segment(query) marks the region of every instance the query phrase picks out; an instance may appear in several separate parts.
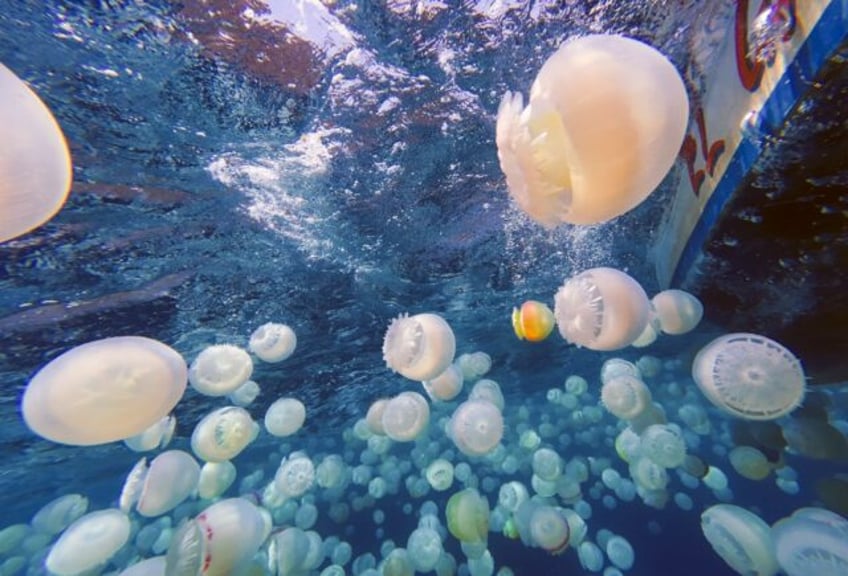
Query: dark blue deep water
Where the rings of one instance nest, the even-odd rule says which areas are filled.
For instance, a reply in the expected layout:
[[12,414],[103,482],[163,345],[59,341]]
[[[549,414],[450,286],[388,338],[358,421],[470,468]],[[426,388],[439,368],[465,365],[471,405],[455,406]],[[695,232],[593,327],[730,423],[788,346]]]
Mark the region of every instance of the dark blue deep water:
[[[401,472],[399,480],[382,499],[368,498],[368,486],[352,483],[340,494],[327,495],[317,484],[302,498],[319,509],[314,529],[322,539],[342,539],[353,547],[347,575],[360,555],[373,554],[378,565],[385,540],[404,548],[425,500],[435,502],[442,527],[448,498],[465,487],[458,479],[447,492],[411,496],[406,483],[422,477],[419,463],[441,454],[471,465],[472,479],[494,509],[500,484],[517,479],[531,490],[532,452],[518,447],[520,433],[533,428],[564,461],[595,466],[581,485],[589,542],[605,529],[630,541],[636,561],[624,574],[710,576],[735,573],[712,549],[701,531],[701,512],[720,501],[744,507],[771,524],[802,507],[819,506],[846,513],[845,499],[822,495],[821,482],[845,471],[846,398],[841,386],[816,386],[803,410],[830,423],[842,448],[816,457],[768,440],[706,402],[691,377],[691,361],[702,346],[727,330],[715,320],[729,315],[704,300],[705,318],[695,331],[680,337],[662,336],[650,348],[600,352],[570,346],[556,333],[542,343],[519,342],[510,325],[510,310],[529,298],[549,303],[565,278],[603,265],[628,272],[651,296],[659,291],[651,250],[664,210],[685,170],[679,164],[644,204],[607,224],[544,230],[511,204],[495,150],[495,117],[504,91],[527,91],[543,61],[568,37],[601,32],[625,34],[659,48],[683,75],[693,103],[733,16],[735,1],[617,0],[522,1],[302,0],[67,1],[0,0],[0,61],[31,86],[49,106],[67,137],[73,160],[73,187],[66,205],[49,224],[0,246],[0,528],[29,523],[40,507],[65,494],[87,497],[89,511],[116,507],[127,474],[141,456],[120,442],[88,447],[67,446],[40,438],[25,426],[19,408],[25,385],[42,366],[76,345],[113,336],[145,336],[167,343],[191,363],[207,345],[232,344],[246,348],[252,330],[269,321],[287,323],[298,334],[295,354],[278,365],[256,361],[252,377],[262,392],[247,409],[260,426],[266,410],[278,397],[297,397],[306,407],[305,425],[294,436],[280,439],[264,431],[234,460],[239,476],[223,496],[260,498],[284,456],[303,450],[317,465],[329,454],[339,454],[351,470],[364,462]],[[451,325],[458,353],[487,352],[504,397],[504,449],[518,459],[518,468],[505,473],[497,462],[461,456],[440,426],[472,387],[453,402],[432,403],[429,430],[416,442],[394,443],[385,455],[375,455],[353,430],[373,401],[422,386],[387,369],[381,351],[387,326],[400,313],[437,312]],[[725,472],[729,489],[717,491],[669,469],[668,502],[651,507],[638,496],[622,500],[600,481],[609,466],[628,479],[628,467],[612,446],[622,426],[600,405],[600,367],[610,357],[636,362],[647,354],[658,359],[663,369],[644,379],[671,422],[685,428],[676,411],[686,401],[706,409],[711,429],[705,436],[685,431],[688,453]],[[586,574],[573,547],[556,556],[492,530],[487,539],[495,573],[531,576]],[[56,537],[29,526],[11,550],[0,545],[0,574],[47,574],[43,559]],[[174,411],[178,426],[168,449],[190,450],[191,431],[205,414],[230,402],[188,389]],[[114,574],[156,552],[137,543],[137,532],[153,521],[131,511],[132,535],[111,561],[84,574]],[[726,454],[737,445],[757,445],[773,463],[765,480],[748,480],[735,471]],[[589,389],[578,401],[596,420],[547,399],[571,374],[585,377]],[[166,522],[177,525],[211,504],[192,495]],[[466,557],[455,537],[444,532],[443,548],[467,574]],[[264,542],[249,574],[268,574]],[[296,521],[277,511],[271,537]],[[329,510],[341,502],[352,508],[348,518],[336,521]],[[549,503],[571,509],[576,503],[554,496]],[[250,487],[241,483],[259,470],[264,478]],[[326,557],[309,572],[317,575],[333,562]]]

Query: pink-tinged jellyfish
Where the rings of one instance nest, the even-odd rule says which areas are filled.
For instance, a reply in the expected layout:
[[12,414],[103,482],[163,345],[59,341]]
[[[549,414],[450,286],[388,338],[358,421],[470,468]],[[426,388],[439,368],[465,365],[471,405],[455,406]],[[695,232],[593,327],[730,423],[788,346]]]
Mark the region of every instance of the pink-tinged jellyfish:
[[67,528],[53,545],[45,560],[45,565],[51,574],[58,576],[75,576],[103,565],[128,541],[130,533],[130,521],[126,514],[116,509],[108,509],[89,513],[81,517]]
[[186,499],[196,490],[200,474],[200,467],[191,455],[181,450],[169,450],[158,455],[151,461],[135,508],[142,516],[149,517],[158,516],[170,511]]
[[209,396],[223,396],[234,392],[250,379],[253,369],[253,362],[248,353],[243,349],[237,346],[226,344],[208,346],[195,358],[190,367],[188,376],[189,382],[193,388],[202,394]]
[[412,316],[404,314],[392,320],[385,334],[382,351],[384,360],[389,368],[407,378],[418,381],[430,380],[443,372],[453,362],[456,345],[454,334],[447,322],[440,315],[425,313]]
[[297,346],[297,338],[293,329],[285,324],[271,322],[262,325],[251,334],[248,347],[260,360],[270,363],[280,362],[291,356]]

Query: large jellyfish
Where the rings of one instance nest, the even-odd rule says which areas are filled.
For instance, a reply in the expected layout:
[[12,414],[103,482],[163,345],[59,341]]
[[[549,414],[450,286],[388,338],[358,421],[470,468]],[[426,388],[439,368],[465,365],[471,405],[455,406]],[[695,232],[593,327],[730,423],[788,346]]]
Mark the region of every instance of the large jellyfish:
[[594,350],[609,351],[620,349],[628,346],[641,335],[648,321],[650,306],[646,293],[638,282],[628,275],[616,269],[601,267],[585,271],[567,280],[556,293],[554,311],[560,333],[568,342]]
[[67,143],[61,129],[52,114],[39,97],[7,67],[0,63],[0,124],[6,134],[15,137],[4,138],[0,147],[0,243],[31,231],[46,222],[58,212],[66,201],[72,180],[71,160]]
[[196,490],[200,474],[200,467],[191,455],[181,450],[169,450],[158,455],[151,462],[135,509],[143,516],[150,517],[158,516],[172,510]]
[[770,528],[760,517],[738,506],[727,504],[719,504],[709,507],[701,516],[701,526],[704,535],[716,553],[738,574],[756,574],[760,576],[772,576],[779,571]]
[[126,543],[130,534],[130,521],[126,514],[116,509],[108,509],[89,513],[81,517],[67,528],[53,545],[45,560],[45,564],[50,573],[59,576],[74,576],[88,571],[104,564]]
[[545,62],[532,86],[526,108],[520,93],[506,93],[499,107],[496,138],[500,163],[512,198],[532,219],[549,228],[564,222],[575,224],[594,224],[615,218],[640,204],[660,183],[674,163],[682,143],[688,123],[688,99],[682,79],[673,65],[658,51],[642,42],[616,35],[589,35],[566,42]]
[[185,361],[175,350],[160,342],[145,337],[125,336],[93,341],[73,348],[48,363],[29,381],[22,400],[22,411],[25,422],[36,434],[59,443],[74,445],[96,445],[124,439],[140,434],[167,415],[182,397],[186,387],[187,371]]
[[446,321],[440,316],[430,313],[411,316],[403,314],[392,320],[385,334],[382,351],[387,366],[407,378],[419,381],[429,380],[441,374],[450,365],[454,358],[456,345],[454,333]]
[[848,573],[848,520],[831,511],[820,508],[801,508],[788,517],[776,522],[772,528],[777,557],[780,567],[790,576],[841,576]]
[[800,363],[792,353],[780,344],[766,337],[744,333],[733,333],[715,339],[700,350],[693,361],[692,370],[693,378],[705,396],[715,405],[731,415],[750,420],[770,420],[778,418],[790,412],[800,405],[805,393],[805,375]]

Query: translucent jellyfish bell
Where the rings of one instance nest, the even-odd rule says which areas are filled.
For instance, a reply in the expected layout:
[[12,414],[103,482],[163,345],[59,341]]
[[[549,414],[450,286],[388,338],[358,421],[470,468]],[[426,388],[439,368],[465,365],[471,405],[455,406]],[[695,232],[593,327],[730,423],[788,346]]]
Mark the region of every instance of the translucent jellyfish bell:
[[532,219],[549,228],[564,222],[575,224],[594,224],[615,218],[640,204],[660,183],[674,163],[683,141],[688,122],[688,98],[682,79],[672,63],[655,49],[639,41],[620,36],[599,34],[586,36],[566,42],[546,61],[534,81],[526,108],[520,94],[507,92],[499,107],[496,130],[498,156],[512,198]]
[[274,484],[278,492],[288,498],[296,498],[301,496],[307,492],[313,485],[315,478],[315,469],[311,459],[302,455],[287,459],[282,462],[275,475]]
[[642,380],[630,375],[621,375],[606,381],[602,386],[601,393],[601,402],[608,411],[619,419],[632,420],[639,416],[651,406],[652,398],[649,390]]
[[560,333],[568,342],[594,350],[609,351],[626,347],[639,337],[648,321],[649,303],[647,296],[638,282],[625,273],[615,269],[601,267],[585,271],[567,280],[556,293],[554,311]]
[[191,386],[200,393],[209,396],[223,396],[234,392],[250,379],[253,369],[253,362],[248,353],[243,349],[237,346],[225,344],[208,346],[195,358],[190,367],[188,376]]
[[463,372],[457,365],[452,363],[444,372],[432,379],[421,382],[431,400],[449,401],[454,399],[462,390],[464,382]]
[[521,340],[527,340],[531,342],[537,342],[545,340],[551,332],[555,324],[555,319],[553,313],[546,304],[533,300],[528,300],[522,304],[521,308],[514,308],[512,314],[512,326],[517,337]]
[[141,433],[170,413],[185,391],[187,370],[185,362],[177,352],[163,343],[144,337],[127,336],[108,338],[83,344],[64,353],[43,367],[30,381],[23,395],[22,410],[25,422],[33,432],[47,439],[69,445],[96,445],[124,439]]
[[482,400],[490,402],[496,406],[501,411],[503,411],[505,403],[504,397],[500,387],[496,381],[486,378],[477,381],[468,395],[468,400]]
[[450,365],[454,358],[456,342],[452,329],[442,317],[431,313],[425,313],[412,316],[400,315],[391,322],[385,334],[383,345],[383,357],[388,367],[406,378],[418,381],[430,380],[441,374]]
[[682,290],[670,289],[658,293],[651,300],[655,312],[663,333],[674,335],[681,335],[689,332],[697,326],[703,317],[703,305],[697,297]]
[[749,446],[736,446],[729,452],[728,457],[732,466],[737,473],[746,478],[753,480],[761,480],[769,476],[772,470],[772,467],[766,456],[759,449]]
[[287,437],[297,432],[303,426],[306,415],[306,409],[302,402],[294,398],[280,398],[273,403],[267,410],[265,415],[264,422],[266,430],[272,435],[278,437]]
[[778,562],[788,576],[843,576],[848,568],[848,520],[833,512],[820,508],[801,508],[788,517],[780,520],[771,528]]
[[150,517],[158,516],[172,510],[196,490],[200,474],[200,467],[191,455],[181,450],[169,450],[158,455],[151,462],[135,509],[143,516]]
[[486,542],[488,533],[490,509],[486,500],[475,488],[467,488],[452,495],[447,504],[446,509],[447,526],[451,534],[462,542]]
[[452,416],[449,425],[450,435],[458,449],[464,454],[471,456],[482,456],[494,450],[503,437],[503,418],[499,409],[490,402],[479,400],[468,400],[457,407]]
[[244,570],[269,534],[272,524],[270,514],[243,498],[231,498],[216,502],[192,519],[185,522],[173,534],[166,556],[166,574],[217,576],[227,576],[240,573]]
[[287,325],[278,323],[266,323],[256,329],[251,335],[248,347],[261,361],[272,363],[280,362],[291,356],[297,346],[297,339],[294,330]]
[[0,64],[0,122],[6,134],[15,134],[14,138],[5,139],[0,147],[0,243],[24,234],[40,226],[54,216],[66,202],[72,179],[71,160],[67,143],[61,129],[50,111],[36,94],[6,66]]
[[771,339],[753,334],[735,333],[719,337],[702,348],[696,356],[692,366],[693,378],[705,396],[715,405],[731,415],[750,420],[770,420],[778,418],[790,412],[800,405],[805,393],[805,377],[800,362],[789,350]]
[[220,496],[232,485],[236,478],[237,474],[236,467],[229,461],[222,462],[206,462],[201,468],[197,487],[198,491],[198,496],[203,499],[211,500]]
[[442,458],[439,458],[430,463],[427,468],[425,474],[427,481],[434,490],[441,492],[450,488],[454,479],[454,467],[450,462]]
[[103,565],[128,541],[130,533],[130,522],[126,514],[116,509],[108,509],[89,513],[81,517],[67,528],[53,545],[45,560],[45,564],[50,573],[59,576],[74,576]]
[[221,462],[233,459],[256,438],[259,428],[244,408],[230,406],[213,411],[206,416],[196,425],[191,438],[191,444],[192,450],[198,458],[207,462]]
[[641,453],[665,468],[674,468],[683,464],[686,454],[686,444],[677,426],[662,424],[654,424],[646,428],[641,435]]
[[429,422],[430,411],[428,401],[420,394],[408,391],[401,393],[389,400],[384,410],[382,418],[382,425],[386,435],[393,440],[402,442],[411,441],[418,437],[425,429]]
[[532,500],[525,500],[515,512],[513,518],[522,540],[526,545],[540,547],[555,555],[562,553],[569,545],[570,528],[566,519],[558,510],[551,506],[544,505]]
[[418,527],[410,535],[408,539],[406,548],[409,553],[411,562],[416,571],[423,573],[429,572],[435,568],[443,551],[442,542],[438,532],[432,528],[424,527]]
[[68,494],[50,501],[37,511],[29,524],[38,531],[50,535],[58,534],[87,512],[89,502],[87,498],[79,494]]
[[756,574],[762,576],[771,576],[777,573],[779,569],[775,555],[775,551],[769,526],[758,516],[738,506],[727,504],[720,504],[709,507],[701,516],[701,525],[704,535],[717,554],[734,570],[739,574]]
[[171,440],[176,428],[176,419],[172,416],[166,416],[139,434],[125,439],[124,442],[131,450],[138,452],[143,452],[165,447]]

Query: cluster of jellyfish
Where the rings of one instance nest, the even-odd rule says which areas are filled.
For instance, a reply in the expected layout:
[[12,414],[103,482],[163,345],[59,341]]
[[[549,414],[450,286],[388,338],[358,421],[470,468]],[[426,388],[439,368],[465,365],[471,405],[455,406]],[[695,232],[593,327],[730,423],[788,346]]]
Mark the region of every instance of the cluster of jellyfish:
[[[846,456],[845,423],[831,415],[825,394],[801,408],[806,393],[802,365],[783,345],[759,334],[723,334],[702,348],[689,368],[676,359],[610,357],[597,374],[568,374],[539,401],[507,406],[491,357],[482,350],[458,354],[454,331],[439,313],[397,316],[387,327],[382,350],[386,365],[410,385],[391,398],[377,398],[337,442],[300,434],[309,412],[298,398],[282,397],[272,403],[259,423],[250,410],[261,388],[252,378],[254,361],[279,363],[295,352],[298,338],[288,325],[270,322],[254,330],[246,345],[209,345],[188,364],[174,348],[152,339],[127,335],[90,342],[67,351],[39,370],[27,385],[20,408],[28,428],[45,439],[77,447],[119,442],[142,455],[106,508],[94,509],[84,494],[66,494],[41,506],[29,522],[0,528],[0,575],[261,576],[409,576],[420,573],[509,576],[522,570],[499,563],[489,543],[493,533],[549,555],[575,554],[585,572],[616,576],[638,569],[638,554],[625,535],[593,524],[593,510],[631,501],[652,508],[695,509],[694,490],[707,490],[715,502],[700,515],[703,537],[729,568],[742,575],[834,576],[848,574],[848,520],[825,507],[799,506],[790,516],[768,519],[733,503],[735,476],[773,484],[789,496],[799,492],[798,476],[785,455]],[[639,42],[618,36],[592,35],[565,43],[540,70],[526,107],[518,93],[505,96],[497,120],[498,154],[511,193],[521,208],[544,226],[603,222],[633,208],[655,188],[673,163],[689,118],[686,93],[677,71],[660,53]],[[649,298],[635,278],[613,268],[594,268],[569,277],[554,295],[554,307],[530,300],[512,313],[515,336],[535,343],[546,339],[555,327],[567,342],[595,352],[648,348],[657,338],[690,333],[702,319],[703,307],[695,296],[680,290],[666,290]],[[0,190],[29,219],[0,217],[0,241],[23,233],[51,216],[65,198],[69,165],[59,139],[54,182],[42,182],[28,173],[27,152],[21,149],[15,191]],[[188,444],[175,440],[176,421],[171,414],[189,386],[198,394],[224,402],[196,422]],[[20,96],[53,132],[55,121],[17,78],[0,65],[0,86]],[[274,438],[275,447],[260,466],[240,467],[238,456],[263,435]],[[44,214],[24,202],[28,187],[54,189],[56,198]],[[357,550],[352,543],[369,513],[380,550]],[[386,527],[386,510],[400,502],[415,527],[404,532]]]

